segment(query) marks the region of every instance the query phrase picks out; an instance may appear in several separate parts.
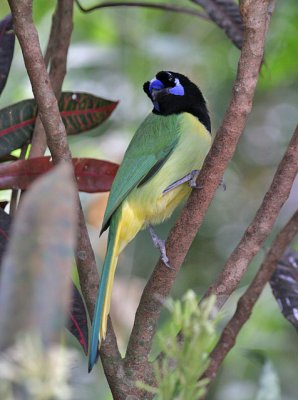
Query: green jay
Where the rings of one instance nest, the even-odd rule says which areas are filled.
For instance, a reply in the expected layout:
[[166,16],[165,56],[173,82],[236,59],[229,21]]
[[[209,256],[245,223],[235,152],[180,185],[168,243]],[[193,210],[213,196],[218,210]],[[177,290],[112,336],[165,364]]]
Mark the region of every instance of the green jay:
[[179,73],[168,71],[162,71],[157,73],[155,78],[145,83],[143,89],[153,103],[153,109],[137,130],[128,147],[112,185],[102,225],[101,233],[109,228],[107,248],[101,276],[97,300],[94,312],[89,355],[89,372],[97,360],[98,349],[105,338],[115,271],[119,254],[141,229],[148,228],[155,246],[159,248],[165,266],[171,267],[165,249],[165,242],[159,239],[153,229],[152,225],[158,224],[169,218],[177,206],[188,197],[193,187],[196,187],[196,178],[211,145],[211,124],[205,100],[199,88],[185,76]]

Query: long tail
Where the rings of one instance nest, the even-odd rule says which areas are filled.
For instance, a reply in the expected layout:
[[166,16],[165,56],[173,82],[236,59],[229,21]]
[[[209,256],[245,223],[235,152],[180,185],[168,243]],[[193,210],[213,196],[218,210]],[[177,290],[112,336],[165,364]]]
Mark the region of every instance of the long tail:
[[118,224],[118,219],[115,215],[111,221],[108,240],[107,250],[103,266],[97,300],[94,312],[90,345],[89,356],[89,365],[88,370],[91,371],[97,360],[98,349],[100,346],[101,340],[105,338],[107,326],[107,322],[110,306],[113,282],[114,282],[114,276],[118,258],[119,250],[119,237],[122,223]]

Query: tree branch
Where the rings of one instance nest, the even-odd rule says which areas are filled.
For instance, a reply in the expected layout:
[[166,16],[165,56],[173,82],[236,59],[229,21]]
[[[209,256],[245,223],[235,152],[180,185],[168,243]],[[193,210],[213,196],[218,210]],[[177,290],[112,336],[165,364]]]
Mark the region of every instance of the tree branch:
[[33,24],[32,17],[32,1],[22,1],[8,0],[13,14],[15,31],[20,43],[24,58],[25,65],[32,85],[32,89],[39,108],[40,116],[47,134],[49,146],[52,150],[53,159],[56,163],[62,160],[70,161],[71,155],[68,147],[64,125],[61,119],[58,107],[44,63],[39,43],[37,32]]
[[196,4],[200,6],[205,10],[209,17],[219,28],[223,30],[227,37],[234,43],[237,48],[241,49],[243,41],[243,26],[239,10],[239,6],[232,0],[228,1],[212,0],[190,0],[191,2]]
[[244,40],[238,67],[237,76],[233,88],[231,101],[221,126],[218,131],[212,147],[205,161],[198,179],[198,184],[203,188],[199,191],[193,191],[177,222],[171,231],[166,244],[168,257],[173,268],[170,272],[163,264],[160,259],[145,288],[137,311],[134,325],[129,342],[126,357],[126,365],[132,369],[137,368],[137,378],[142,379],[147,366],[147,361],[156,329],[163,301],[168,295],[180,269],[181,265],[200,226],[222,178],[224,171],[233,155],[240,136],[243,131],[249,114],[251,110],[253,97],[263,56],[266,35],[271,13],[269,9],[270,0],[255,2],[247,0],[241,2],[241,13],[245,28]]
[[[72,18],[73,16],[73,0],[57,0],[57,5],[52,20],[51,30],[48,44],[44,60],[46,66],[50,65],[49,75],[53,91],[57,99],[60,97],[62,86],[66,74],[67,60],[67,56],[70,43],[73,26]],[[36,121],[32,138],[32,144],[29,157],[30,158],[38,157],[43,155],[47,146],[47,141],[44,128],[38,115]]]
[[287,247],[298,232],[298,212],[297,210],[290,220],[277,236],[273,243],[252,283],[241,298],[239,299],[236,311],[232,318],[224,329],[218,342],[211,354],[211,362],[208,368],[203,375],[213,381],[221,364],[228,353],[235,344],[238,333],[250,316],[253,308],[255,304],[274,271],[278,262],[282,257]]
[[176,6],[168,4],[158,3],[140,2],[136,1],[132,2],[103,2],[94,6],[88,8],[84,8],[78,0],[74,0],[81,11],[87,13],[100,9],[104,8],[117,7],[134,7],[149,8],[158,10],[162,10],[172,12],[176,12],[199,17],[209,21],[209,17],[205,14],[197,11],[193,9],[179,6]]
[[220,309],[228,298],[236,288],[246,271],[249,264],[257,253],[270,233],[278,215],[283,205],[289,196],[293,183],[298,172],[298,124],[284,156],[278,167],[270,187],[266,194],[260,207],[257,212],[255,217],[245,232],[238,245],[232,253],[215,283],[210,287],[204,297],[207,297],[214,293],[217,297],[216,307]]
[[[23,54],[25,65],[31,82],[32,88],[38,107],[40,115],[47,137],[48,145],[52,155],[54,163],[58,163],[62,161],[67,162],[72,165],[71,160],[71,154],[68,146],[66,132],[60,114],[57,101],[52,89],[51,83],[44,62],[40,46],[37,32],[32,20],[32,0],[9,0],[10,7],[13,15],[14,26]],[[79,224],[76,257],[81,286],[90,316],[92,317],[98,286],[98,274],[93,251],[90,242],[81,206],[78,197],[79,211]],[[101,354],[103,365],[113,393],[117,393],[117,385],[124,385],[122,375],[122,360],[117,345],[114,332],[109,322],[107,335],[107,339],[102,347]]]

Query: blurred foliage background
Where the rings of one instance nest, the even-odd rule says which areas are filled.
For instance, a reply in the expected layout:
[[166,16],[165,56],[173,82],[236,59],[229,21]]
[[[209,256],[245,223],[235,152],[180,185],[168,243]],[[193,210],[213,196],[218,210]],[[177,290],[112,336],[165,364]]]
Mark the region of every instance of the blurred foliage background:
[[[142,90],[143,83],[161,70],[174,70],[187,75],[199,85],[208,102],[214,135],[229,103],[231,88],[236,73],[239,51],[213,23],[191,16],[174,13],[135,8],[105,8],[85,15],[75,7],[73,36],[68,59],[68,73],[62,89],[88,92],[121,102],[105,126],[85,134],[69,138],[73,156],[100,158],[120,162],[131,137],[140,123],[151,110],[151,103]],[[259,206],[288,143],[297,122],[298,88],[297,72],[298,68],[298,9],[296,0],[277,3],[268,35],[265,58],[251,115],[232,162],[225,174],[226,192],[219,189],[187,258],[172,292],[173,297],[180,297],[190,286],[200,296],[217,275]],[[248,350],[262,350],[272,362],[281,382],[282,400],[297,400],[298,385],[297,380],[298,338],[294,329],[282,316],[269,288],[263,294],[250,319],[239,336],[236,345],[227,358],[209,395],[208,400],[249,400],[255,398],[261,366],[248,355]],[[111,314],[118,334],[120,347],[124,351],[142,289],[158,257],[147,232],[141,232],[120,257],[113,295]],[[92,241],[99,267],[104,256],[106,235],[99,239],[98,235],[107,195],[82,194],[82,199]],[[30,84],[25,70],[21,53],[17,45],[10,76],[0,101],[0,108],[32,96]],[[83,353],[80,360],[74,366],[74,375],[80,375],[82,382],[86,383],[84,398],[109,398],[109,392],[99,363],[101,378],[98,384],[98,371],[88,375]],[[42,48],[46,47],[55,0],[44,2],[34,1],[34,17],[40,36]],[[254,260],[240,287],[224,308],[223,324],[233,312],[236,301],[262,261],[264,253],[260,253]],[[284,207],[273,232],[277,232],[293,212],[298,200],[298,179]],[[177,215],[157,230],[165,238]],[[186,0],[172,1],[167,3],[198,8]],[[8,4],[1,2],[0,19],[9,13]],[[160,324],[167,324],[167,312],[163,313]],[[94,1],[81,0],[84,6],[95,5]],[[70,346],[76,346],[74,340],[66,333]],[[270,239],[263,250],[269,246]]]

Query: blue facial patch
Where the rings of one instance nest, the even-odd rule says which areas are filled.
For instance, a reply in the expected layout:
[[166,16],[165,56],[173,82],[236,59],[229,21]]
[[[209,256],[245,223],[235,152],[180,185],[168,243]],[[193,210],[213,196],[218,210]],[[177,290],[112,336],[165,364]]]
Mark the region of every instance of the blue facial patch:
[[169,89],[169,92],[174,95],[176,95],[183,96],[184,94],[184,89],[182,85],[181,85],[179,80],[177,77],[175,80],[175,87]]
[[153,90],[159,90],[164,89],[165,86],[164,85],[160,80],[156,79],[152,79],[150,82],[149,86],[149,90],[151,94]]

